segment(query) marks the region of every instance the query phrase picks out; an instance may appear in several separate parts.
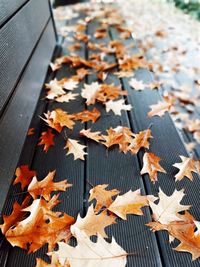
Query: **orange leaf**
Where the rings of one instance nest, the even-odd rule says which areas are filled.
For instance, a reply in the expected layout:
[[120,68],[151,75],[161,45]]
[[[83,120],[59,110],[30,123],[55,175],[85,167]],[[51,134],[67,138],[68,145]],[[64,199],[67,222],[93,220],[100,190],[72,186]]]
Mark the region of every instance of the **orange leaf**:
[[91,132],[91,129],[86,129],[88,130],[83,129],[80,131],[80,135],[83,136],[84,136],[95,141],[99,143],[99,142],[103,140],[102,136],[100,136],[100,132],[99,131],[95,132]]
[[153,105],[150,106],[151,110],[148,114],[147,113],[148,117],[152,117],[158,115],[156,116],[160,116],[160,117],[164,115],[165,112],[169,111],[172,105],[171,103],[162,101],[159,101],[157,104]]
[[30,170],[29,169],[28,165],[22,165],[18,167],[17,168],[15,173],[16,177],[13,183],[13,185],[18,184],[16,183],[21,183],[21,188],[22,190],[31,182],[32,178],[36,175],[36,171],[32,171]]
[[58,182],[53,182],[54,177],[55,175],[55,171],[51,171],[53,172],[49,172],[49,173],[43,180],[38,182],[36,177],[34,177],[28,187],[28,191],[33,198],[36,199],[38,195],[39,196],[43,196],[45,200],[49,201],[51,192],[56,191],[66,191],[66,188],[70,187],[73,185],[67,183],[67,180]]
[[87,122],[91,120],[93,123],[97,121],[96,120],[101,116],[101,114],[98,109],[94,108],[92,109],[94,110],[89,111],[91,110],[84,110],[78,113],[73,114],[76,121],[77,120],[81,120],[83,122]]
[[147,130],[141,131],[137,134],[134,135],[135,137],[130,145],[128,149],[132,152],[130,153],[136,154],[137,154],[137,153],[142,147],[147,148],[149,148],[150,144],[148,140],[148,139],[152,138],[151,131],[150,129],[145,129]]
[[48,131],[42,132],[42,133],[40,137],[40,139],[38,145],[44,145],[44,151],[47,153],[49,149],[50,146],[54,146],[54,144],[55,144],[53,139],[55,135],[53,134],[51,129],[46,130]]

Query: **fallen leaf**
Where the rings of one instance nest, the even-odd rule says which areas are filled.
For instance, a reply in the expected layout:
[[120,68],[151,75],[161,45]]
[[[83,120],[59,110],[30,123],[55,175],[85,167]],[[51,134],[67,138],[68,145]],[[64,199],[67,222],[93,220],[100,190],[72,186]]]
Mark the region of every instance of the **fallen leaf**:
[[54,144],[54,140],[53,140],[55,135],[53,134],[51,129],[46,130],[48,131],[42,132],[42,133],[39,140],[40,142],[39,141],[38,145],[44,145],[44,151],[47,153],[49,149],[50,146],[54,146],[55,142]]
[[67,80],[63,85],[63,88],[67,90],[73,90],[77,88],[78,86],[79,81],[75,81],[72,79]]
[[161,101],[160,100],[157,104],[153,105],[150,106],[151,110],[151,111],[147,113],[147,116],[150,117],[156,116],[156,115],[161,117],[162,116],[166,113],[165,112],[169,111],[172,105],[172,104],[167,102]]
[[108,210],[112,212],[121,218],[121,219],[126,220],[127,218],[126,219],[127,214],[143,215],[141,208],[148,205],[149,202],[147,196],[141,196],[140,191],[140,189],[139,189],[135,191],[133,191],[131,190],[126,193],[123,195],[117,196],[117,197],[114,201],[108,208]]
[[91,132],[91,129],[86,129],[88,130],[83,129],[80,131],[80,135],[83,136],[84,136],[99,143],[99,142],[103,140],[102,136],[101,136],[99,131],[93,132]]
[[156,204],[150,200],[149,204],[152,210],[154,220],[159,222],[162,224],[168,224],[173,221],[179,221],[181,220],[177,213],[183,211],[190,209],[190,205],[184,205],[180,204],[181,201],[185,194],[184,194],[183,190],[178,191],[175,189],[172,195],[168,196],[160,189],[158,194],[159,198],[159,202],[160,203]]
[[111,243],[107,243],[99,234],[98,239],[96,243],[92,242],[88,236],[83,232],[78,229],[75,230],[74,234],[77,240],[77,246],[73,247],[63,242],[58,242],[58,251],[54,252],[58,257],[60,263],[63,265],[67,262],[70,264],[70,267],[81,267],[85,266],[90,267],[94,267],[94,263],[96,267],[125,267],[127,262],[126,258],[127,254],[116,242],[114,238],[113,238]]
[[77,120],[81,120],[83,122],[87,122],[91,120],[94,124],[101,115],[100,111],[98,109],[94,108],[92,109],[94,110],[84,110],[80,112],[72,114],[74,115],[74,119]]
[[135,89],[136,90],[140,90],[138,91],[143,90],[147,87],[147,85],[143,83],[144,82],[133,78],[129,81],[129,85]]
[[33,128],[29,128],[28,131],[27,136],[30,136],[34,134],[35,129]]
[[115,224],[116,217],[111,215],[107,215],[107,211],[106,210],[102,212],[99,214],[95,214],[95,210],[94,209],[92,204],[88,209],[86,216],[83,218],[79,217],[81,216],[79,214],[76,221],[71,227],[71,231],[73,235],[75,233],[77,228],[80,230],[84,231],[88,236],[91,236],[99,234],[103,237],[107,238],[107,235],[104,228],[105,228],[110,225]]
[[46,98],[51,100],[55,98],[64,94],[65,94],[65,90],[64,92],[62,85],[60,85],[57,79],[53,79],[55,80],[51,80],[49,84],[45,84],[46,89],[48,90]]
[[82,89],[82,91],[81,96],[86,99],[86,104],[89,105],[93,104],[95,103],[97,94],[100,89],[100,85],[101,86],[98,82],[93,82],[90,84],[84,84],[84,89]]
[[66,102],[66,103],[72,100],[75,100],[76,98],[79,94],[75,94],[70,92],[68,93],[55,98],[56,103],[57,102],[61,102],[60,103]]
[[88,155],[86,154],[88,153],[84,152],[84,148],[86,148],[86,146],[84,145],[79,144],[77,140],[72,139],[68,138],[66,145],[64,148],[68,149],[67,155],[69,154],[73,154],[74,156],[74,160],[75,160],[79,159],[84,160],[84,155]]
[[34,177],[28,187],[28,191],[31,196],[35,199],[39,196],[42,197],[47,201],[49,201],[51,197],[51,192],[56,191],[66,191],[66,188],[70,187],[73,185],[67,183],[67,180],[62,181],[58,182],[53,182],[54,177],[55,175],[55,171],[51,171],[53,172],[49,172],[48,174],[43,180],[39,181],[37,180],[36,176]]
[[113,201],[112,197],[120,193],[118,192],[121,192],[116,189],[108,190],[105,189],[108,187],[108,184],[101,184],[103,185],[98,185],[92,188],[89,193],[90,193],[89,202],[95,199],[96,199],[95,212],[100,210],[102,207],[106,207],[106,208],[110,206]]
[[159,162],[161,159],[161,158],[152,153],[146,151],[143,157],[143,167],[140,173],[143,174],[148,173],[151,181],[155,183],[156,180],[157,182],[157,172],[161,172],[166,173],[166,171],[160,166]]
[[18,184],[16,183],[21,183],[21,188],[23,191],[25,187],[31,182],[32,178],[36,175],[36,171],[33,171],[29,170],[29,169],[28,165],[22,165],[18,167],[17,168],[15,173],[16,177],[13,183],[13,185]]
[[137,134],[134,134],[135,139],[132,139],[132,141],[129,147],[128,146],[128,150],[130,150],[132,154],[137,154],[139,150],[143,147],[143,148],[147,148],[149,149],[150,144],[148,139],[153,138],[151,134],[151,130],[149,129],[145,129],[147,130],[141,131]]
[[198,173],[199,169],[198,165],[199,163],[199,162],[187,157],[181,156],[180,157],[182,161],[181,163],[175,163],[173,166],[179,169],[179,172],[175,175],[176,181],[180,181],[181,180],[185,177],[189,178],[192,182],[193,179],[192,172]]
[[123,99],[119,99],[121,100],[113,101],[111,100],[105,103],[107,113],[108,112],[111,110],[113,111],[115,115],[121,115],[121,111],[123,110],[130,111],[132,108],[133,107],[129,104],[125,104],[125,100]]

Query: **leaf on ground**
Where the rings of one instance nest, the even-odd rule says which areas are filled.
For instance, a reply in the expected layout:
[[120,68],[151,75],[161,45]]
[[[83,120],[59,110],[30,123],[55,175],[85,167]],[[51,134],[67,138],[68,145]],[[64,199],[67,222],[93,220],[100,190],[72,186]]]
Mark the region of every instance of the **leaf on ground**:
[[122,219],[125,220],[127,219],[127,214],[143,215],[143,213],[141,209],[143,207],[149,205],[148,197],[146,196],[141,196],[140,189],[133,191],[131,190],[124,194],[117,197],[114,201],[108,208],[108,210],[112,212]]
[[141,131],[137,134],[134,134],[134,138],[135,137],[132,141],[129,147],[127,148],[130,150],[132,154],[137,154],[139,150],[143,147],[143,148],[147,148],[149,149],[150,144],[148,139],[153,138],[151,134],[151,129],[148,129]]
[[72,130],[75,123],[74,120],[73,122],[74,116],[70,114],[69,114],[65,111],[59,108],[50,112],[49,110],[47,113],[44,113],[45,117],[46,118],[42,118],[50,127],[58,131],[59,132],[61,132],[63,127],[66,127]]
[[58,245],[59,246],[58,251],[54,252],[58,257],[61,264],[64,265],[67,261],[70,265],[70,267],[81,267],[85,266],[90,267],[94,267],[94,265],[97,267],[125,267],[127,262],[127,255],[126,251],[121,248],[116,242],[114,238],[113,238],[111,243],[106,242],[99,234],[98,239],[96,243],[92,242],[88,236],[82,231],[77,228],[74,234],[77,240],[77,246],[73,247],[63,242],[59,242]]
[[161,159],[161,158],[157,156],[153,153],[147,152],[146,151],[143,157],[143,167],[140,173],[143,174],[148,173],[151,181],[155,183],[156,180],[157,182],[157,173],[160,172],[166,173],[166,171],[160,166],[159,162]]
[[13,205],[13,209],[11,214],[9,215],[3,215],[3,219],[4,223],[0,225],[0,228],[3,234],[5,234],[9,228],[10,228],[15,225],[20,221],[21,221],[26,213],[22,210],[28,206],[30,200],[30,196],[27,196],[24,200],[21,205],[17,202],[15,201]]
[[72,79],[68,79],[63,85],[63,88],[67,90],[73,90],[77,88],[78,86],[79,81],[76,81]]
[[62,103],[66,102],[67,103],[71,101],[71,100],[75,100],[76,98],[79,94],[68,92],[70,93],[67,93],[58,97],[55,98],[55,101],[58,102]]
[[113,101],[111,100],[105,103],[107,113],[108,112],[111,110],[113,111],[115,115],[121,115],[121,111],[123,110],[130,111],[132,108],[133,107],[129,104],[125,104],[125,100],[123,99],[119,99],[121,100]]
[[53,79],[55,80],[51,80],[49,84],[45,84],[46,89],[48,90],[46,98],[52,100],[57,97],[62,95],[65,94],[65,91],[64,91],[62,86],[57,79]]
[[131,71],[120,71],[113,73],[113,74],[117,76],[119,77],[117,78],[125,78],[126,77],[127,78],[135,76],[133,75],[135,74]]
[[162,116],[166,113],[165,112],[169,111],[172,106],[172,104],[168,102],[161,101],[160,100],[157,104],[153,105],[150,106],[151,110],[151,112],[150,110],[147,114],[148,117],[159,116],[161,117]]
[[159,202],[160,203],[156,204],[150,200],[149,204],[153,212],[153,218],[154,220],[159,222],[162,224],[168,224],[173,221],[179,221],[181,220],[177,213],[183,211],[190,209],[190,205],[184,205],[180,204],[181,201],[185,194],[184,194],[183,190],[177,191],[176,188],[172,195],[168,196],[160,189],[158,194],[159,198]]
[[95,210],[94,209],[92,204],[88,209],[86,216],[83,218],[79,217],[81,216],[79,214],[76,221],[71,227],[71,231],[73,235],[75,233],[77,228],[80,230],[84,231],[88,236],[96,235],[99,233],[101,236],[106,238],[108,236],[107,235],[104,228],[113,224],[115,224],[116,217],[112,215],[107,215],[107,211],[106,210],[102,212],[99,214],[95,214]]
[[31,182],[32,178],[36,175],[36,171],[33,171],[29,169],[28,165],[22,165],[18,167],[17,168],[15,173],[16,177],[13,183],[13,185],[18,184],[16,183],[21,183],[21,188],[23,191],[25,187]]
[[175,175],[176,181],[180,181],[181,180],[185,177],[189,178],[192,182],[193,178],[192,172],[198,173],[199,171],[199,161],[197,161],[193,159],[187,157],[181,156],[180,157],[182,161],[181,163],[175,163],[173,166],[179,169],[179,172]]
[[38,145],[44,145],[44,149],[43,150],[47,153],[50,147],[50,146],[54,146],[55,142],[54,144],[54,140],[53,140],[55,135],[53,134],[51,129],[46,130],[48,131],[42,132],[42,133],[40,137]]
[[31,136],[35,133],[35,129],[33,128],[29,128],[28,131],[27,136]]
[[108,187],[108,184],[101,184],[103,185],[98,185],[92,188],[89,193],[90,193],[89,202],[95,199],[96,199],[95,212],[99,211],[102,207],[106,207],[106,208],[110,206],[113,201],[113,197],[121,192],[116,189],[108,190],[105,189]]
[[148,86],[142,82],[144,81],[142,81],[138,80],[134,78],[133,78],[129,81],[129,85],[136,90],[141,91],[139,90],[143,90]]
[[82,91],[81,96],[86,99],[86,104],[89,105],[94,104],[96,101],[96,97],[101,86],[98,82],[93,82],[90,84],[84,84],[84,89],[82,89]]
[[55,175],[55,171],[51,171],[53,172],[49,172],[48,174],[43,180],[39,181],[37,180],[36,176],[34,177],[28,187],[28,191],[33,198],[35,199],[39,196],[44,198],[47,201],[49,201],[51,197],[51,192],[56,191],[66,191],[66,189],[72,186],[72,184],[68,184],[66,180],[58,182],[53,182],[54,177]]
[[15,228],[11,228],[6,232],[5,236],[12,246],[16,246],[20,247],[24,249],[29,249],[29,253],[34,252],[40,248],[45,244],[48,243],[48,251],[52,251],[55,246],[59,241],[63,240],[68,241],[71,236],[70,230],[70,226],[74,223],[74,218],[64,213],[61,218],[58,213],[51,211],[51,207],[55,204],[50,202],[50,204],[43,199],[37,199],[29,206],[23,210],[31,214],[24,220],[18,223]]
[[89,111],[91,110],[84,110],[80,112],[72,114],[74,115],[75,120],[81,120],[83,122],[87,122],[91,120],[94,124],[101,115],[100,111],[98,109],[94,108],[92,109],[94,110]]
[[92,132],[91,133],[91,129],[86,129],[88,130],[83,129],[80,131],[80,135],[83,136],[84,136],[99,143],[99,142],[103,140],[102,136],[100,135],[100,131]]
[[67,155],[69,154],[73,154],[74,156],[74,160],[75,160],[79,159],[84,160],[84,155],[88,155],[87,154],[84,150],[85,147],[86,149],[86,146],[78,143],[78,141],[73,139],[68,138],[67,142],[66,143],[66,147],[65,145],[64,149],[68,149]]
[[[34,267],[63,267],[63,265],[61,265],[56,254],[54,252],[52,255],[51,263],[49,264],[42,260],[43,259],[36,258],[36,266]],[[71,267],[66,265],[65,265],[65,267]]]

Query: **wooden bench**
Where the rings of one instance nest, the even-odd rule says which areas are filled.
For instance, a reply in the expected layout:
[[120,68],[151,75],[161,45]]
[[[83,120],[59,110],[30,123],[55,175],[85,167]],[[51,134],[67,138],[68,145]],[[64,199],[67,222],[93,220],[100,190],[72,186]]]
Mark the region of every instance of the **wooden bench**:
[[[10,214],[15,200],[20,203],[24,196],[21,192],[19,184],[15,186],[11,186],[16,167],[22,165],[29,165],[30,169],[36,170],[39,178],[43,179],[49,171],[56,170],[56,178],[62,180],[67,178],[73,185],[67,192],[60,195],[61,202],[58,209],[76,217],[78,213],[85,217],[88,205],[88,195],[91,185],[109,184],[111,188],[117,188],[123,193],[141,188],[143,194],[150,194],[157,195],[160,186],[167,195],[171,195],[175,188],[180,189],[184,187],[186,195],[183,202],[192,205],[191,211],[195,218],[200,219],[199,205],[200,201],[199,186],[199,177],[195,174],[193,183],[185,179],[175,184],[174,177],[178,170],[171,165],[179,161],[179,155],[187,156],[187,152],[175,127],[168,113],[162,118],[147,119],[147,114],[150,105],[157,103],[161,98],[157,90],[146,90],[139,92],[130,88],[126,78],[119,79],[110,72],[105,82],[120,85],[128,91],[127,101],[134,107],[130,112],[123,112],[121,116],[108,115],[100,104],[95,105],[101,112],[101,118],[94,124],[77,122],[73,131],[66,131],[74,139],[80,139],[79,130],[90,128],[94,131],[104,131],[110,127],[115,127],[119,125],[130,127],[135,133],[148,128],[153,123],[152,131],[151,150],[164,160],[162,165],[166,170],[168,175],[159,173],[159,183],[153,184],[149,179],[148,175],[140,175],[143,151],[135,155],[119,153],[117,148],[110,150],[107,157],[104,147],[89,140],[83,141],[87,146],[87,156],[85,161],[78,160],[74,161],[72,155],[66,156],[63,138],[59,134],[56,138],[56,145],[46,154],[38,144],[38,138],[47,127],[39,117],[46,111],[60,107],[70,113],[78,112],[85,109],[85,102],[80,95],[75,101],[63,104],[44,100],[45,92],[43,84],[54,78],[60,79],[72,75],[76,72],[66,64],[61,69],[54,73],[48,68],[50,62],[58,56],[65,55],[69,53],[64,42],[61,51],[58,43],[51,12],[48,0],[22,0],[20,1],[3,1],[2,8],[0,5],[0,59],[1,63],[0,80],[0,186],[0,206],[1,214]],[[109,236],[114,236],[117,242],[128,252],[135,252],[135,255],[128,256],[128,266],[168,267],[199,266],[200,260],[192,262],[190,253],[180,253],[173,251],[169,244],[167,233],[162,231],[153,234],[145,224],[151,221],[151,210],[146,206],[143,216],[130,215],[127,221],[121,221],[105,230]],[[35,266],[35,256],[44,258],[46,247],[42,248],[34,254],[30,254],[19,248],[11,246],[1,234],[0,241],[0,266],[9,267],[17,266],[24,267]],[[152,81],[152,74],[144,68],[135,71],[135,77],[146,82]],[[114,27],[109,27],[107,36],[99,41],[107,44],[112,40],[121,38]],[[99,26],[97,22],[93,21],[88,23],[86,31],[91,37],[91,42],[99,42],[94,36],[95,29]],[[87,59],[93,52],[87,49],[85,44],[81,42],[81,48],[75,52],[80,56]],[[84,83],[89,83],[97,81],[96,75],[90,75],[81,82],[76,92],[80,93]],[[116,58],[112,54],[106,58],[109,62],[116,62]],[[35,128],[35,133],[31,136],[27,136],[28,128]],[[133,43],[133,39],[123,40],[125,45],[129,46]],[[73,25],[80,17],[67,22]],[[132,48],[133,53],[137,52],[137,48]]]

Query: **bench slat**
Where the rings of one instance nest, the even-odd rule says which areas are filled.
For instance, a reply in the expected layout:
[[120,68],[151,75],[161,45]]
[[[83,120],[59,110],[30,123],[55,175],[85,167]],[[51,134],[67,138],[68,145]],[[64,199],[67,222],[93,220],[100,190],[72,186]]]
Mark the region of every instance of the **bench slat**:
[[16,84],[34,48],[42,33],[42,32],[50,17],[49,4],[47,0],[42,1],[38,0],[32,0],[26,5],[6,24],[0,29],[0,63],[1,67],[0,76],[0,113],[2,112],[2,108],[4,107]]

